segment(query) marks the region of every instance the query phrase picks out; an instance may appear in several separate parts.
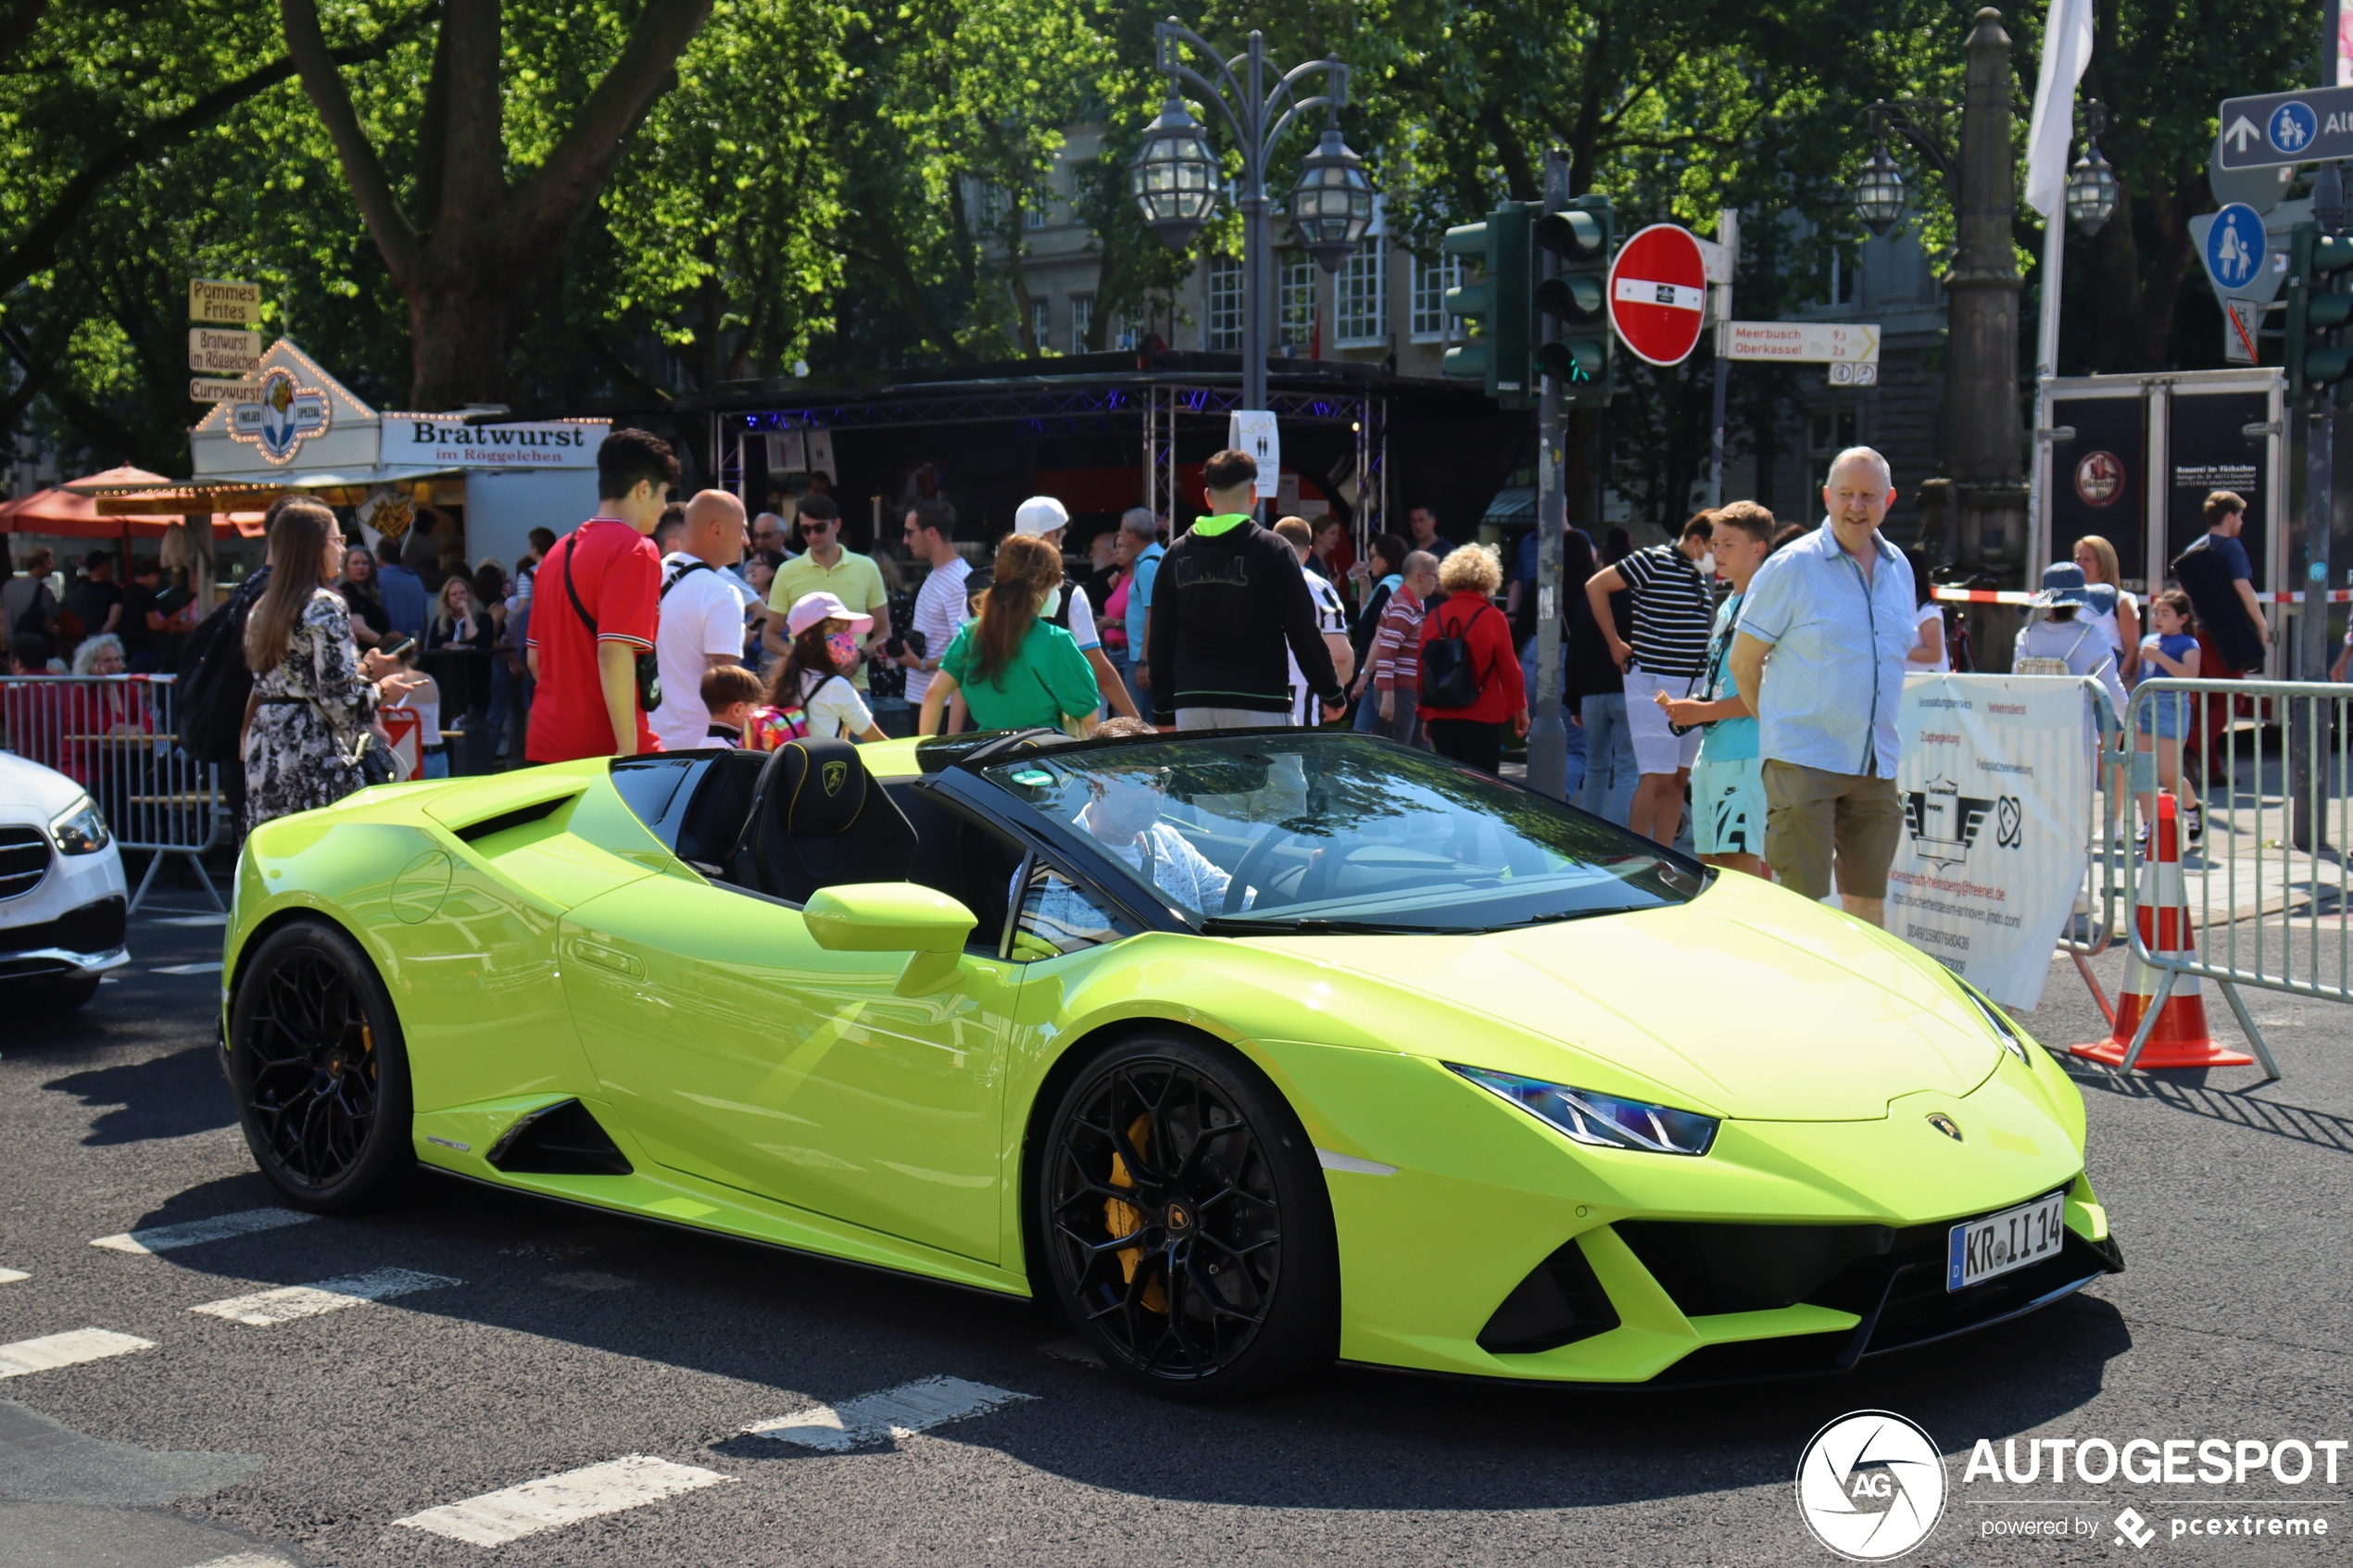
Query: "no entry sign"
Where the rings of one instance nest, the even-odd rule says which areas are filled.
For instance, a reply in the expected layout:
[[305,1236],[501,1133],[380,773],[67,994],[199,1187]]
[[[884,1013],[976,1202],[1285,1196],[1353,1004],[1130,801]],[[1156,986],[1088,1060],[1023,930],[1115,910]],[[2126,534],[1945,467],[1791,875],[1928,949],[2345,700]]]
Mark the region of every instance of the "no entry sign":
[[1637,357],[1660,367],[1679,364],[1693,352],[1702,332],[1706,285],[1705,261],[1696,238],[1681,226],[1665,223],[1647,226],[1631,236],[1620,250],[1609,273],[1609,313],[1619,338]]

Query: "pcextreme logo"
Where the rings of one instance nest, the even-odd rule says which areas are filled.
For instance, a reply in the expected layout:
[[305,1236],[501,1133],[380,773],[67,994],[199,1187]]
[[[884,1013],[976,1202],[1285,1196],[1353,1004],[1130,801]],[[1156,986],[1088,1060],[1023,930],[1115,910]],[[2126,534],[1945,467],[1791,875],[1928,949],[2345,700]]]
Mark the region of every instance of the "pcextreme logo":
[[1805,1447],[1796,1474],[1795,1489],[1800,1514],[1816,1538],[1831,1550],[1851,1561],[1875,1562],[1892,1560],[1914,1549],[1934,1529],[1945,1501],[1946,1476],[1941,1453],[1926,1431],[1905,1417],[1884,1411],[1863,1411],[1842,1416],[1822,1427]]

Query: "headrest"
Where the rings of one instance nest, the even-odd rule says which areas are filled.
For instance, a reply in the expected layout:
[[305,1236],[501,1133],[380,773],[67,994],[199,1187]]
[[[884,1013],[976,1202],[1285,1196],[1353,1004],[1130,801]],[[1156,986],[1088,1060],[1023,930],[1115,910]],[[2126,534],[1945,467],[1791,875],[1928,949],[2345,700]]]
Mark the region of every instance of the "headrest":
[[773,753],[763,771],[755,814],[776,823],[786,835],[795,837],[837,834],[847,831],[864,808],[871,778],[851,744],[840,739],[804,738],[789,742]]

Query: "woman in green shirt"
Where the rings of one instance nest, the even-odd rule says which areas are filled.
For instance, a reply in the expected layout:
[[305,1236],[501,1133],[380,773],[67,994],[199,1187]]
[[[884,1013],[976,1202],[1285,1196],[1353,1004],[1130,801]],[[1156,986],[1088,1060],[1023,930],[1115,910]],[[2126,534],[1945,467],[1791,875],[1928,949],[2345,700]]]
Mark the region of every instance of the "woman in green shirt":
[[1047,621],[1056,608],[1064,568],[1059,551],[1039,537],[1013,535],[1001,542],[995,558],[992,581],[977,618],[958,631],[925,694],[919,733],[935,734],[950,699],[961,690],[977,729],[1065,727],[1081,735],[1092,729],[1101,696],[1095,673],[1069,632]]

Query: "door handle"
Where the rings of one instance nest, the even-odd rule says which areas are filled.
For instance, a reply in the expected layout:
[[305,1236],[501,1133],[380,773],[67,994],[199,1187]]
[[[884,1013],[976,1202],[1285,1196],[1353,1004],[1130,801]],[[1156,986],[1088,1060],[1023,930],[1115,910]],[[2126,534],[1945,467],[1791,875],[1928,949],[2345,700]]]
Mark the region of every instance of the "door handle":
[[575,937],[571,945],[574,956],[597,966],[635,978],[645,978],[645,967],[639,960],[626,952],[586,938]]

